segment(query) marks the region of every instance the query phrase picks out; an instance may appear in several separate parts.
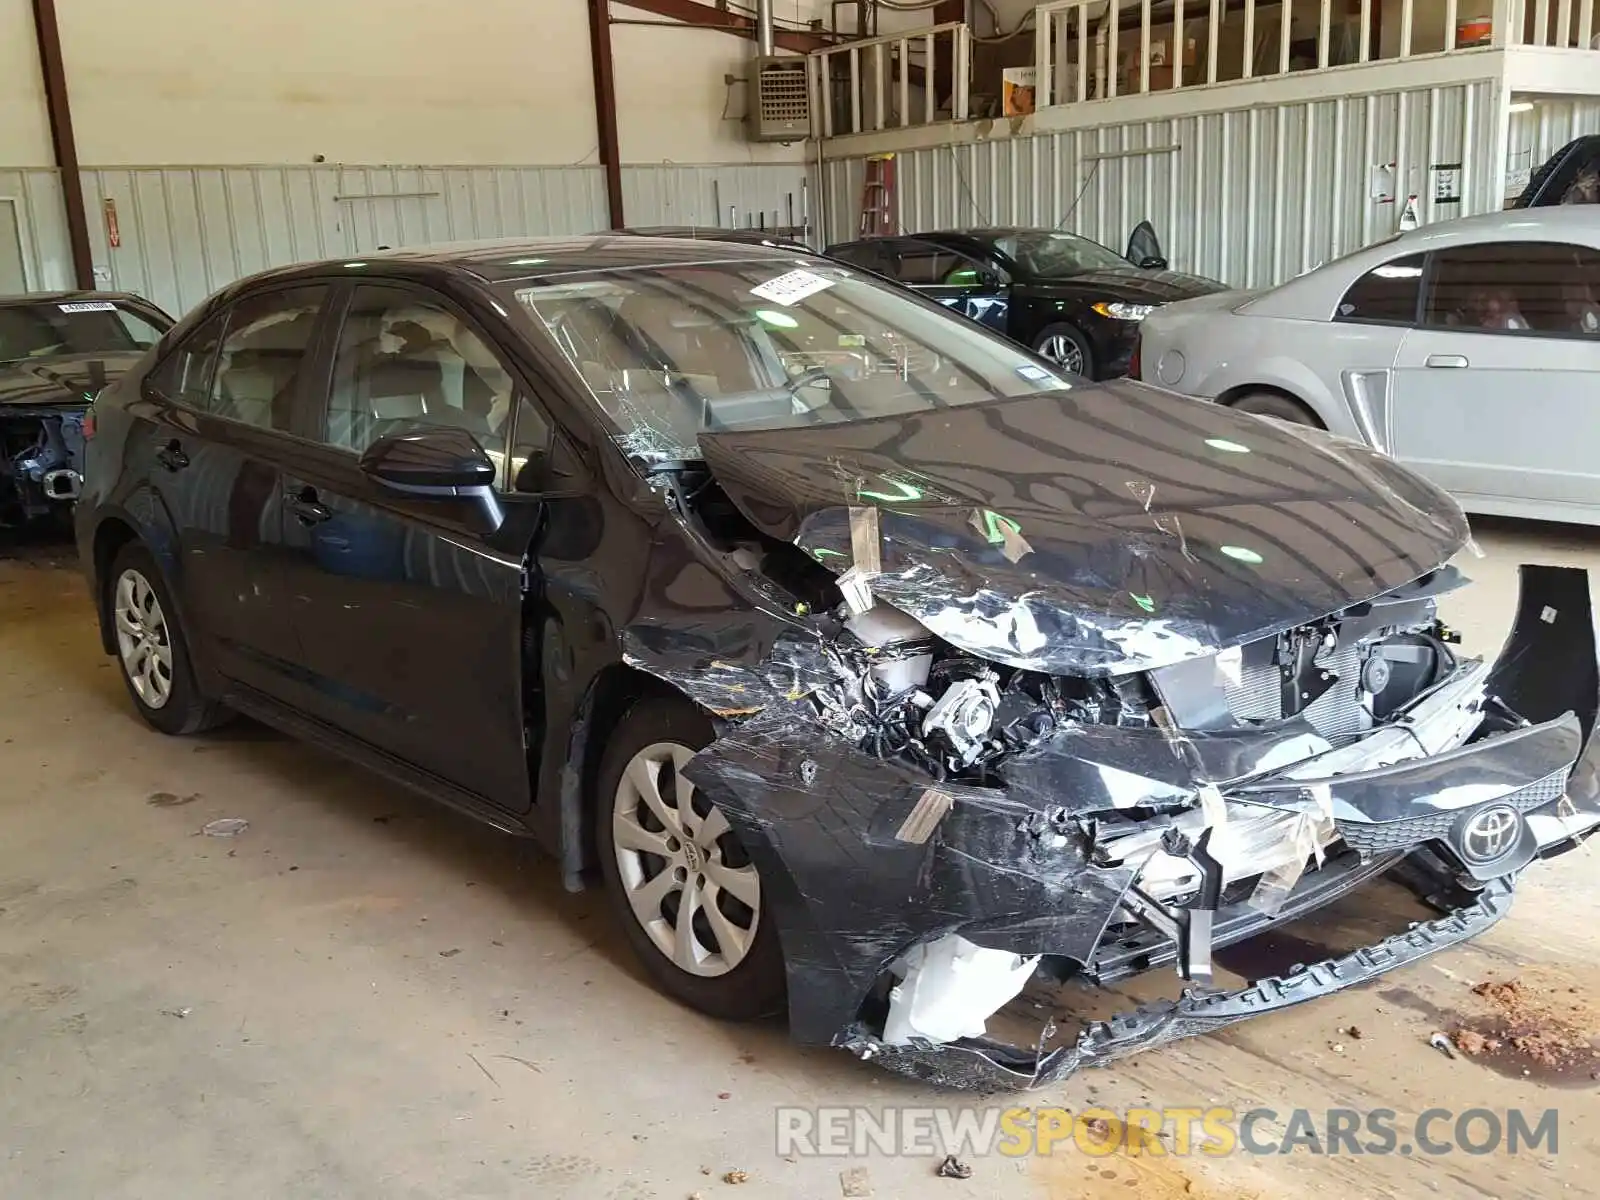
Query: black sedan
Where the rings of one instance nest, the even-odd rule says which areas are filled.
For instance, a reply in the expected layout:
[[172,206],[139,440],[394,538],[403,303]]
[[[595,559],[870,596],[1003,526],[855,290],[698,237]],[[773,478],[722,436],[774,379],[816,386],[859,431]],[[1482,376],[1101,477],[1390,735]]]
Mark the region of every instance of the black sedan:
[[[1585,573],[1528,567],[1520,620],[1497,666],[1457,656],[1433,612],[1469,530],[1450,498],[1371,449],[1125,382],[1091,385],[902,289],[823,260],[760,247],[613,237],[421,251],[282,269],[232,286],[202,305],[98,401],[76,531],[102,634],[142,718],[166,734],[196,734],[236,710],[333,749],[551,852],[571,887],[602,879],[633,948],[666,992],[724,1018],[788,1011],[792,1034],[952,1084],[1027,1084],[1359,983],[1484,930],[1504,912],[1517,873],[1600,825],[1593,732],[1600,681]],[[1213,952],[1350,893],[1403,861],[1418,892],[1451,911],[1342,957],[1238,990],[1211,988]],[[1011,1047],[983,1036],[987,1021],[1035,976],[1104,984],[1170,967],[1197,985],[1058,1043],[1053,1022]]]
[[1159,252],[1141,256],[1137,264],[1096,242],[1068,233],[1043,229],[995,228],[921,233],[911,236],[874,238],[831,246],[827,255],[898,281],[1001,333],[1072,372],[1100,381],[1127,375],[1141,320],[1157,305],[1224,290],[1224,284],[1169,270]]
[[15,527],[44,518],[68,516],[81,488],[82,420],[91,400],[104,387],[124,375],[173,323],[164,312],[140,298],[118,293],[70,291],[0,297],[0,527]]

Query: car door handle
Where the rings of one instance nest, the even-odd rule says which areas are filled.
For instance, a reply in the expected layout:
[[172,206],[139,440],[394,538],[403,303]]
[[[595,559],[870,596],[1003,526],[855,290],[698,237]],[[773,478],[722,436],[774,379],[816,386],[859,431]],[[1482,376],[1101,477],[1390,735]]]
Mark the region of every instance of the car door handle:
[[167,470],[174,473],[190,465],[190,460],[178,440],[174,438],[170,440],[156,452],[155,459]]
[[1457,369],[1469,367],[1469,361],[1466,356],[1455,354],[1434,354],[1427,357],[1424,365],[1429,368],[1450,368]]
[[334,515],[331,509],[320,502],[315,489],[309,487],[285,494],[285,506],[304,526],[309,526],[330,520]]

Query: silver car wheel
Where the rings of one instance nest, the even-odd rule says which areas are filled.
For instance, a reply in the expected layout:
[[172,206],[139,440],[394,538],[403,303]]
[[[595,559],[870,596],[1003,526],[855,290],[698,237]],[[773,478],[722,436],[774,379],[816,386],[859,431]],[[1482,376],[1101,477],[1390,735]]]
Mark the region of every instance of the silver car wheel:
[[169,701],[172,689],[173,663],[170,633],[165,615],[153,587],[140,571],[130,568],[119,577],[114,594],[113,615],[120,662],[127,679],[140,700],[150,709],[161,709]]
[[695,788],[680,773],[696,751],[675,743],[655,743],[634,754],[618,783],[611,817],[613,840],[620,878],[633,915],[659,952],[686,973],[708,979],[729,973],[743,961],[755,939],[760,917],[760,881],[753,863],[727,861],[730,848],[737,845],[728,822],[718,809],[707,805],[703,816],[694,808]]
[[1083,369],[1083,356],[1080,347],[1070,336],[1063,334],[1056,334],[1044,339],[1038,350],[1041,356],[1059,365],[1069,372],[1081,374]]

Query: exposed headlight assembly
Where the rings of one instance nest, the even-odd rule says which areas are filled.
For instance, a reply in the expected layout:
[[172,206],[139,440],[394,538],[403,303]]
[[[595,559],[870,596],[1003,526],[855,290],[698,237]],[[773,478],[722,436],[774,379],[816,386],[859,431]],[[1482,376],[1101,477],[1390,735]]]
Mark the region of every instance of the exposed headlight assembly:
[[1092,309],[1099,314],[1109,318],[1128,321],[1141,321],[1151,313],[1158,306],[1115,301],[1103,301],[1092,304]]

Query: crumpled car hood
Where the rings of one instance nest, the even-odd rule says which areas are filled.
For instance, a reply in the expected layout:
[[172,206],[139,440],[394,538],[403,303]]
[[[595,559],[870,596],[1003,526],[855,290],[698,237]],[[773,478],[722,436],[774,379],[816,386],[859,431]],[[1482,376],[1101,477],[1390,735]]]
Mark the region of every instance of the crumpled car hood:
[[1008,665],[1053,673],[1114,674],[1168,665],[1288,629],[1383,594],[1444,564],[1468,538],[1466,519],[1449,496],[1368,447],[1118,380],[968,406],[806,428],[701,434],[702,453],[725,493],[763,533],[795,543],[840,575],[857,567],[874,595],[911,615],[959,649]]
[[85,404],[102,389],[120,378],[139,362],[145,351],[44,357],[0,364],[0,405]]

